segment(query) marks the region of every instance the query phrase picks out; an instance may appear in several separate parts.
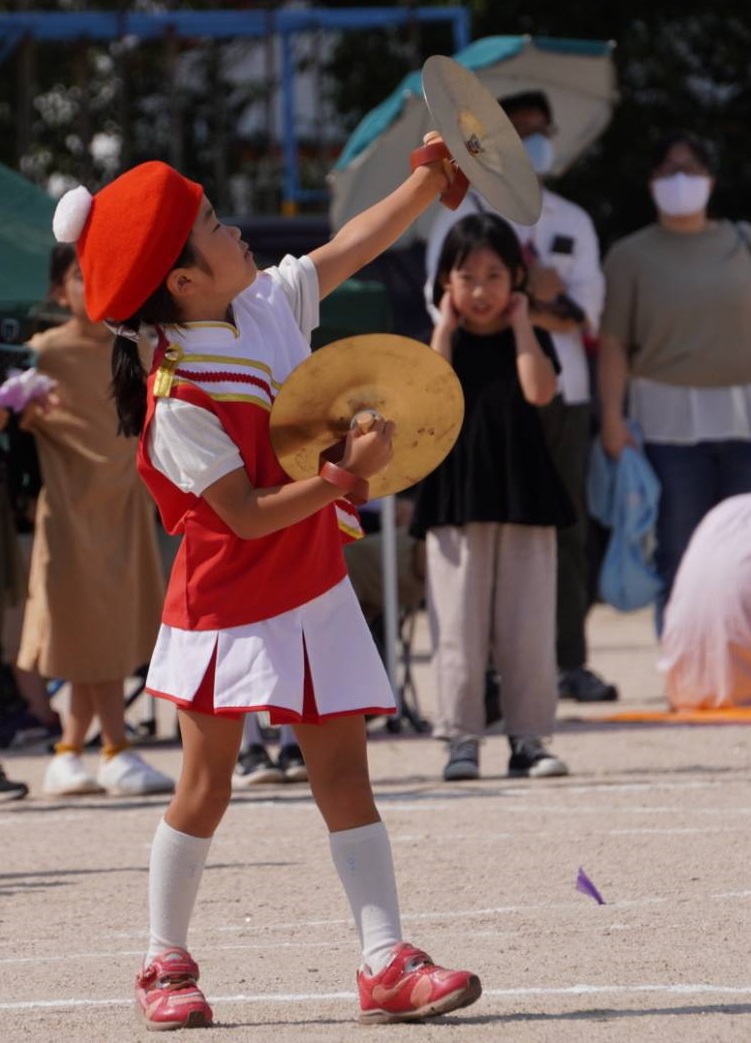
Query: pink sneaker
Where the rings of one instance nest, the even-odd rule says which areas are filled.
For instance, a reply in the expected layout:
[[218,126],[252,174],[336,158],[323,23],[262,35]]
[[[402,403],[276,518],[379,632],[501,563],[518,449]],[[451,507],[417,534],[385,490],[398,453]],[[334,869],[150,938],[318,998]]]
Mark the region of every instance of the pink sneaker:
[[359,970],[357,977],[361,1009],[359,1021],[363,1023],[389,1023],[416,1020],[442,1014],[470,1005],[478,999],[482,990],[479,977],[467,971],[453,971],[437,966],[425,952],[404,942],[394,947],[389,961],[380,973],[371,976],[366,970]]
[[197,984],[199,977],[199,967],[184,949],[174,948],[163,952],[136,976],[135,996],[138,1009],[149,1030],[166,1030],[207,1027],[212,1025],[212,1010]]

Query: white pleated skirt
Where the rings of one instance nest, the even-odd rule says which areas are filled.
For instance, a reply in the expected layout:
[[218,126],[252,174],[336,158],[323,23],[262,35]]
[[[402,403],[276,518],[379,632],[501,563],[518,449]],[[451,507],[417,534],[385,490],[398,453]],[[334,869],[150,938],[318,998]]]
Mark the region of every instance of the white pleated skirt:
[[[348,577],[330,590],[300,607],[260,622],[221,630],[190,631],[161,625],[147,677],[146,690],[181,706],[219,715],[268,710],[272,720],[308,720],[355,713],[384,714],[396,710],[393,690]],[[304,700],[306,671],[315,706]]]

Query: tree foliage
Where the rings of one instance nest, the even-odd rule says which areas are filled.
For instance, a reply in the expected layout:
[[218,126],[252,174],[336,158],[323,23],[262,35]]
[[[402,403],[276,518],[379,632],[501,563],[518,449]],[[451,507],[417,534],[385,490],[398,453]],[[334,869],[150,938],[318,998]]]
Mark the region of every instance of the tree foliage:
[[[653,213],[646,186],[649,157],[654,143],[665,133],[678,128],[692,130],[707,141],[716,156],[720,173],[715,198],[716,209],[727,216],[748,216],[751,181],[751,151],[747,146],[751,125],[751,12],[747,0],[716,0],[712,5],[666,0],[632,0],[628,5],[604,4],[599,0],[580,0],[575,4],[563,4],[558,0],[471,0],[473,37],[524,34],[562,38],[613,40],[620,98],[611,123],[599,142],[554,187],[589,209],[605,244],[651,220]],[[353,122],[383,99],[408,71],[402,62],[380,66],[374,90],[359,63],[358,51],[343,38],[335,69],[343,108]],[[411,68],[417,68],[430,53],[451,53],[450,40],[434,26],[423,26],[419,35],[420,51]],[[368,45],[373,53],[387,53],[386,34],[380,33],[380,45],[372,33]]]
[[[610,126],[596,145],[559,181],[558,188],[592,213],[604,244],[651,219],[652,211],[646,188],[648,156],[657,137],[680,126],[697,132],[713,146],[720,173],[715,197],[718,210],[731,217],[748,216],[751,158],[747,145],[751,116],[751,12],[748,0],[715,0],[711,6],[691,0],[632,0],[627,6],[588,0],[566,5],[557,0],[471,0],[472,37],[511,34],[614,40],[620,99]],[[0,159],[41,182],[55,172],[100,183],[113,175],[112,165],[155,156],[174,160],[177,153],[186,172],[219,192],[223,178],[244,166],[257,167],[269,140],[242,141],[232,132],[244,107],[271,85],[228,83],[224,71],[228,45],[199,39],[189,48],[180,44],[183,71],[170,93],[165,42],[126,41],[70,47],[37,46],[31,126],[18,127],[20,56],[17,52],[0,67]],[[407,72],[419,68],[429,53],[453,53],[450,26],[408,20],[402,28],[343,34],[324,70],[328,93],[348,129],[393,90]],[[123,0],[34,4],[34,10],[154,9],[153,0],[126,5]],[[123,156],[90,158],[89,141],[101,133],[123,138]],[[186,6],[209,10],[218,6],[279,7],[275,4],[195,2]],[[0,11],[32,6],[30,0],[1,3]],[[311,175],[323,186],[323,168],[319,162]],[[354,6],[350,3],[329,0],[328,7]],[[25,140],[21,164],[18,160],[18,141]],[[416,9],[416,0],[403,0],[402,7]]]

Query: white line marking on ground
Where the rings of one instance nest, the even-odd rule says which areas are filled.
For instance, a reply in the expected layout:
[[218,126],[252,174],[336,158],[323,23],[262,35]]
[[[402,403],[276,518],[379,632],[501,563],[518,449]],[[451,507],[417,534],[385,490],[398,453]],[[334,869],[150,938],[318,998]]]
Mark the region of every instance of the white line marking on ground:
[[[402,915],[402,921],[464,921],[468,918],[530,913],[536,910],[570,910],[581,906],[581,900],[575,899],[570,902],[526,904],[467,910],[450,910]],[[290,923],[259,924],[249,923],[216,926],[196,924],[193,932],[203,938],[216,934],[247,932],[251,935],[282,933],[290,928],[305,929],[344,927],[348,932],[352,922],[346,918],[325,920],[297,921]],[[0,958],[0,965],[81,960],[89,959],[141,957],[143,949],[98,952],[68,953],[62,955]],[[630,900],[626,899],[607,902],[607,910],[637,909],[673,902],[675,898],[654,896]],[[712,901],[737,901],[751,898],[751,890],[710,893],[706,897]],[[331,944],[331,938],[324,942],[305,941],[297,940],[293,942],[277,941],[272,938],[268,944],[274,947],[294,947],[317,948]],[[216,951],[224,949],[265,949],[265,944],[248,942],[243,944],[218,946],[204,943],[204,947]],[[140,938],[146,946],[147,930],[143,928],[138,930],[113,932],[112,938]],[[598,922],[597,929],[614,930],[642,929],[642,925]],[[478,937],[490,932],[467,932]],[[514,930],[499,932],[515,934]]]
[[[577,997],[581,996],[659,994],[682,997],[711,995],[742,996],[751,996],[751,986],[714,985],[705,983],[691,984],[668,984],[647,983],[634,985],[593,985],[581,984],[559,987],[532,987],[509,989],[483,989],[483,997],[504,999],[564,996]],[[241,994],[230,996],[208,996],[211,1004],[271,1003],[297,1003],[301,1004],[337,1001],[351,1002],[357,1000],[354,992]],[[9,1002],[0,1002],[0,1011],[15,1011],[22,1012],[58,1008],[95,1008],[109,1006],[131,1006],[134,1000],[121,998],[91,999],[61,999]]]

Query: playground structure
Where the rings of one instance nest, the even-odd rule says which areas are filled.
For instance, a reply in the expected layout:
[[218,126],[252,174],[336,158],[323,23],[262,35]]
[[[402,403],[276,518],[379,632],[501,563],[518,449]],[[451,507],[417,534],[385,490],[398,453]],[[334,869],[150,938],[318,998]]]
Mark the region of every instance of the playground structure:
[[[301,183],[296,109],[298,100],[295,42],[302,34],[319,33],[338,34],[350,31],[445,22],[452,28],[454,49],[466,47],[470,37],[470,12],[462,6],[436,7],[418,5],[408,7],[371,7],[329,9],[313,7],[252,10],[173,10],[157,12],[103,11],[42,12],[32,10],[0,14],[0,65],[18,50],[19,77],[17,157],[25,153],[33,108],[34,53],[37,46],[60,42],[72,47],[72,75],[80,90],[79,134],[88,151],[92,138],[91,118],[86,106],[86,50],[94,43],[134,40],[143,41],[161,40],[171,130],[167,160],[180,169],[184,166],[181,129],[187,116],[182,107],[178,82],[180,52],[186,43],[205,41],[230,41],[246,38],[267,41],[278,40],[280,122],[279,135],[283,156],[282,213],[293,216],[303,202],[327,199],[327,189],[305,188]],[[214,154],[220,201],[226,195],[226,141],[215,142]],[[276,49],[268,49],[267,81],[276,80]],[[127,48],[120,48],[117,57],[122,85],[127,64]],[[86,166],[87,158],[82,154],[81,163]]]

